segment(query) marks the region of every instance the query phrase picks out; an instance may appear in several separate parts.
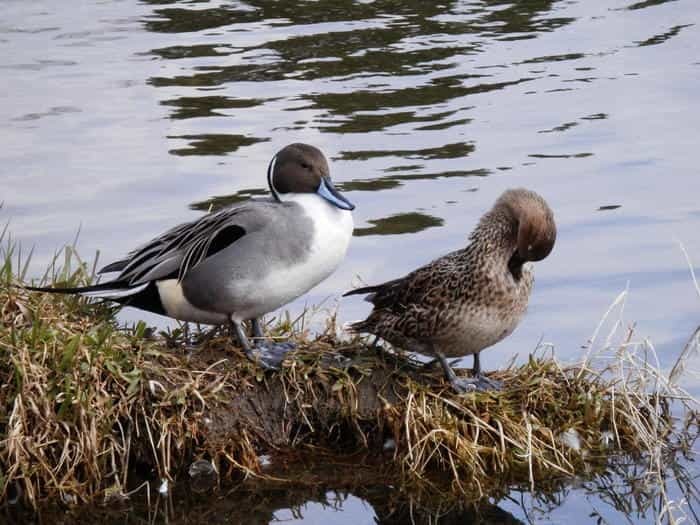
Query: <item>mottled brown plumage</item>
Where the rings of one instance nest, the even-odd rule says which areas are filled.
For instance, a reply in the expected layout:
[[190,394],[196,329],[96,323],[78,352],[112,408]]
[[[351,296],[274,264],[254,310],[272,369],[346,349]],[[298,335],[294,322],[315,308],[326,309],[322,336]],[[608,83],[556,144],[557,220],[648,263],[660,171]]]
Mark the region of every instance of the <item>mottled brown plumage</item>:
[[[500,341],[514,330],[525,312],[533,282],[531,266],[528,262],[544,259],[552,250],[556,236],[556,228],[552,212],[543,198],[536,193],[525,189],[511,189],[503,193],[490,211],[483,216],[470,236],[468,246],[439,258],[401,278],[378,285],[352,290],[344,295],[368,293],[367,300],[375,306],[366,320],[354,323],[350,327],[351,331],[370,333],[407,350],[435,356],[439,358],[451,383],[459,391],[496,386],[480,374],[478,355],[480,351]],[[457,379],[444,358],[470,355],[474,355],[476,381]]]

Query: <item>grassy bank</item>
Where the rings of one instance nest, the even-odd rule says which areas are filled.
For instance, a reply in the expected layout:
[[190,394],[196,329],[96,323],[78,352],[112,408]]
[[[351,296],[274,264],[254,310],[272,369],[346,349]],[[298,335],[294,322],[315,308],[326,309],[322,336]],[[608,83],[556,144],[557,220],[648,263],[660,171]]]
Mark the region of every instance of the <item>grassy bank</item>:
[[[286,322],[272,328],[278,333],[290,332],[300,345],[280,373],[266,373],[245,359],[226,333],[213,333],[193,350],[181,332],[154,335],[143,323],[127,329],[116,324],[113,309],[77,298],[25,292],[20,286],[24,270],[16,250],[6,247],[0,281],[0,501],[5,504],[17,501],[32,507],[48,501],[69,504],[124,497],[144,481],[182,480],[195,459],[209,460],[221,478],[263,477],[259,456],[313,451],[372,454],[382,458],[403,485],[450,501],[502,495],[515,486],[542,491],[554,481],[603,473],[616,458],[635,459],[660,478],[676,455],[690,453],[697,431],[697,403],[650,364],[650,349],[633,345],[628,337],[614,348],[606,347],[610,358],[602,367],[593,367],[593,351],[582,364],[565,367],[544,351],[527,362],[493,374],[507,385],[504,392],[454,395],[438,370],[424,371],[408,358],[379,356],[359,340],[339,339],[332,321],[326,333],[312,337]],[[85,284],[92,279],[92,268],[76,259],[69,248],[59,268],[53,267],[45,279],[67,285]]]

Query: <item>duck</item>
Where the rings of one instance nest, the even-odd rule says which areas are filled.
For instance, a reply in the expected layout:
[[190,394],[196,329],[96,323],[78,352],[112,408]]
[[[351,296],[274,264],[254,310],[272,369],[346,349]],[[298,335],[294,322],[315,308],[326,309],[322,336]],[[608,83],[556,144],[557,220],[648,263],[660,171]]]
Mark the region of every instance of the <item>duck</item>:
[[[101,299],[163,315],[181,321],[217,325],[229,324],[248,358],[269,369],[277,369],[293,344],[265,342],[259,318],[301,296],[333,273],[344,258],[353,232],[352,203],[336,189],[331,179],[327,160],[321,150],[309,144],[295,143],[284,147],[273,156],[268,166],[266,176],[271,198],[251,200],[210,213],[190,222],[180,224],[138,247],[125,257],[102,268],[98,273],[117,273],[116,277],[104,283],[72,288],[26,287],[32,291],[81,295]],[[245,321],[251,321],[255,343],[251,343],[244,329]]]
[[[513,332],[525,313],[533,285],[533,262],[545,259],[554,247],[557,232],[553,212],[543,197],[530,189],[516,188],[505,191],[482,217],[470,235],[466,247],[444,255],[402,277],[381,284],[349,290],[344,296],[364,294],[373,307],[367,318],[347,325],[351,332],[375,335],[375,345],[380,338],[396,347],[436,358],[454,391],[461,393],[501,389],[503,385],[481,373],[480,352],[502,340]],[[446,359],[468,356],[473,355],[472,377],[458,377]]]

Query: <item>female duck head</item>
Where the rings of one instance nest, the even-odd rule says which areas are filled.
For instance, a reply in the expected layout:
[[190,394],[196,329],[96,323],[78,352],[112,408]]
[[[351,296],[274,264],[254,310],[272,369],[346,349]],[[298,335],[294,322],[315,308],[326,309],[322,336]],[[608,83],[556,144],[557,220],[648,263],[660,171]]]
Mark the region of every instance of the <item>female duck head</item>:
[[322,152],[316,147],[301,143],[287,145],[273,157],[268,168],[268,185],[276,201],[282,201],[281,195],[293,193],[315,193],[339,208],[346,210],[353,210],[355,206],[342,195],[334,186],[331,180],[327,161]]
[[552,211],[544,199],[536,193],[525,189],[511,189],[503,193],[494,206],[491,217],[498,216],[506,218],[508,224],[513,225],[507,229],[513,233],[510,242],[514,243],[514,250],[508,262],[509,269],[516,279],[521,275],[521,268],[525,262],[542,260],[552,251],[556,238],[556,227]]
[[504,209],[516,226],[517,230],[516,252],[518,258],[524,261],[538,261],[547,257],[552,250],[556,239],[556,226],[551,208],[539,194],[529,190],[520,188],[508,190],[501,195],[494,207]]

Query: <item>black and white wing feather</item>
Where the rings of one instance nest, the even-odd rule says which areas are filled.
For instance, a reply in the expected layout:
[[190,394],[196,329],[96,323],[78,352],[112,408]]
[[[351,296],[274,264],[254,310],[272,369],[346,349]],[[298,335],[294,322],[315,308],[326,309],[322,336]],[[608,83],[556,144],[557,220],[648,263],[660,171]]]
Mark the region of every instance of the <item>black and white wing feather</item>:
[[181,281],[188,272],[208,257],[227,247],[246,234],[246,230],[241,224],[250,210],[245,205],[225,209],[205,216],[195,221],[181,224],[173,228],[130,253],[126,259],[111,264],[103,268],[100,273],[117,270],[121,272],[115,280],[127,283],[132,286],[159,279],[176,278]]

